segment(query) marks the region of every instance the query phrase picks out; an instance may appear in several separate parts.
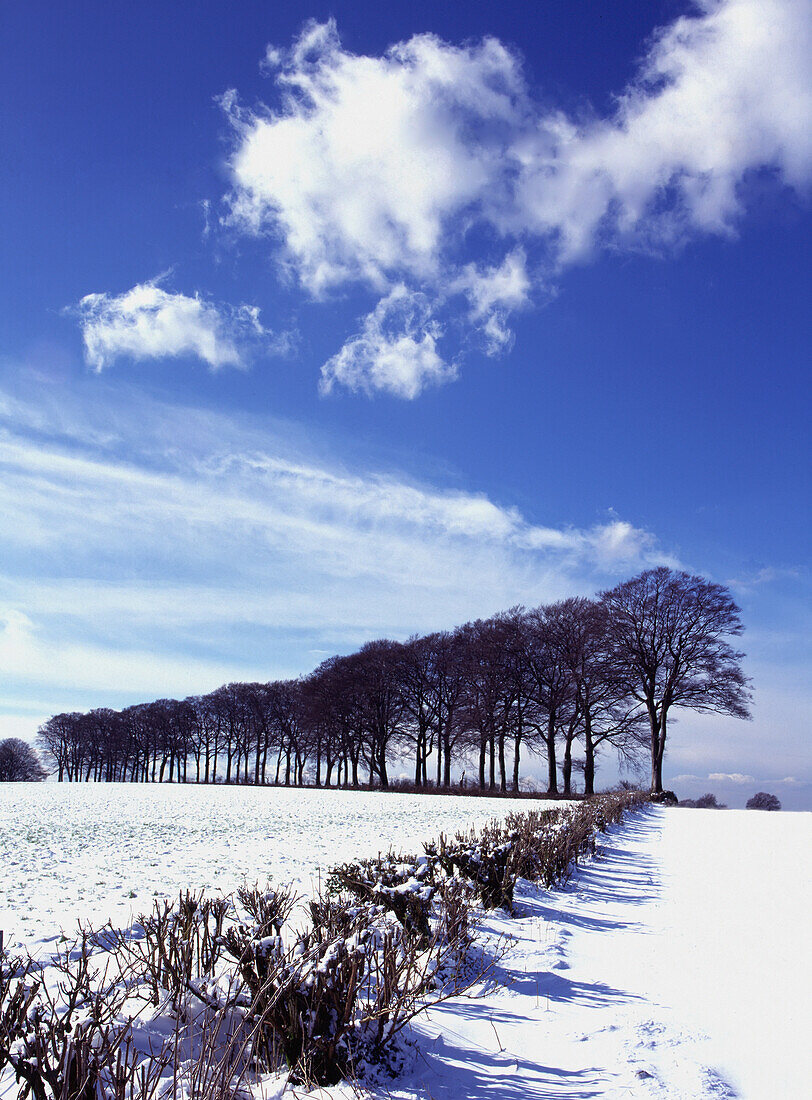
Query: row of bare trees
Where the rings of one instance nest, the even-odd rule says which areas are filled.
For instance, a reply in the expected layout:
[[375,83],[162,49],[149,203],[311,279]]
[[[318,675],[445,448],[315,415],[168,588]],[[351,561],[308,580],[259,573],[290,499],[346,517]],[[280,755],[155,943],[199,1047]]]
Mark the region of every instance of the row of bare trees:
[[674,705],[747,717],[746,681],[724,635],[740,633],[738,610],[724,587],[663,568],[645,572],[594,599],[573,598],[529,610],[517,608],[457,628],[399,642],[378,639],[349,655],[332,657],[302,679],[259,683],[233,683],[181,701],[165,699],[116,711],[105,709],[54,715],[39,730],[39,742],[61,780],[273,783],[388,787],[391,765],[408,761],[415,786],[450,787],[453,777],[474,767],[480,789],[518,791],[524,753],[545,757],[549,793],[571,793],[575,768],[583,770],[585,793],[593,792],[598,755],[610,746],[627,762],[650,749],[653,790],[661,790],[668,713]]

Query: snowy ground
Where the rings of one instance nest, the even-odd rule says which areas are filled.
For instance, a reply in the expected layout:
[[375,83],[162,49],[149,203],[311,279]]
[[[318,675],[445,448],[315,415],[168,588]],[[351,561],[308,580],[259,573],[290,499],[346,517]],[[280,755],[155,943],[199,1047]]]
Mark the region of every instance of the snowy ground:
[[109,919],[119,926],[129,924],[133,916],[151,909],[154,896],[174,896],[185,887],[229,893],[245,880],[295,885],[300,892],[310,894],[320,872],[342,861],[394,848],[422,851],[422,841],[506,815],[511,809],[550,804],[514,800],[243,787],[116,784],[45,784],[0,784],[0,928],[6,932],[6,943],[21,941],[33,952],[47,948],[63,930],[75,934],[78,918],[98,926]]
[[[403,1076],[369,1092],[378,1100],[545,1100],[558,1097],[585,1098],[800,1100],[811,1094],[809,915],[812,909],[808,854],[812,846],[812,814],[646,809],[601,838],[599,857],[583,866],[566,890],[549,892],[519,884],[516,919],[499,914],[485,918],[485,934],[514,938],[485,997],[452,1000],[416,1022],[414,1055]],[[41,788],[35,804],[6,787],[0,805],[2,928],[11,913],[29,941],[70,925],[78,913],[116,918],[150,905],[153,892],[171,893],[186,883],[230,890],[242,877],[296,879],[306,888],[314,867],[390,845],[418,848],[420,840],[447,829],[507,812],[509,803],[359,794],[178,788]],[[319,1093],[334,1100],[358,1095],[347,1085]],[[266,1100],[282,1093],[269,1080]],[[306,1092],[287,1089],[286,1099]]]
[[412,1079],[389,1093],[410,1100],[538,1100],[550,1097],[668,1098],[672,1100],[739,1097],[748,1100],[799,1100],[812,1094],[812,1059],[809,1040],[811,966],[809,920],[812,904],[808,859],[812,838],[812,814],[771,814],[741,811],[651,810],[641,812],[603,838],[600,857],[583,868],[565,891],[550,893],[527,887],[520,898],[520,920],[490,919],[489,929],[517,937],[499,975],[502,986],[483,999],[447,1003],[418,1025],[422,1040]]

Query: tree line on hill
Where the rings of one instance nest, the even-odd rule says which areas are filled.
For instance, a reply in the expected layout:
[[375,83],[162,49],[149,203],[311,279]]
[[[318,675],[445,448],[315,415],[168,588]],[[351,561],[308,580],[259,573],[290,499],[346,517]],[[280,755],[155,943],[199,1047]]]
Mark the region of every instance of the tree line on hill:
[[39,729],[38,742],[61,781],[234,782],[388,787],[392,762],[410,760],[415,787],[450,788],[453,774],[473,765],[480,790],[519,791],[524,753],[546,757],[548,794],[571,794],[576,769],[583,773],[584,793],[593,793],[598,756],[611,747],[627,762],[649,754],[652,792],[661,792],[668,719],[672,706],[747,718],[748,686],[740,666],[742,656],[726,640],[742,631],[738,610],[726,587],[660,566],[589,599],[571,598],[529,610],[519,607],[456,628],[398,642],[378,639],[349,655],[330,657],[306,677],[263,683],[229,683],[206,695],[142,703],[117,711],[106,708],[54,715]]

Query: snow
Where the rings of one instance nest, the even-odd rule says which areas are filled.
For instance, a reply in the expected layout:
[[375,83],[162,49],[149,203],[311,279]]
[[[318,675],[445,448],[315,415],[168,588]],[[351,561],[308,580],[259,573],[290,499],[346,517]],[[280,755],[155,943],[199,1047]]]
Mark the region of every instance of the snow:
[[300,893],[311,895],[320,875],[341,862],[388,851],[390,847],[420,855],[424,840],[483,823],[512,811],[540,805],[519,799],[423,796],[350,791],[223,786],[110,784],[8,784],[0,784],[0,926],[6,932],[6,943],[20,941],[35,952],[56,940],[62,931],[74,935],[79,919],[97,926],[110,919],[119,928],[152,908],[154,897],[171,897],[188,888],[230,893],[245,881],[293,885]]
[[806,865],[812,834],[812,815],[648,808],[603,838],[598,858],[582,867],[566,890],[549,892],[526,885],[517,896],[519,919],[489,918],[490,935],[513,935],[517,940],[501,964],[500,986],[481,1000],[449,1002],[418,1023],[425,1061],[418,1079],[391,1093],[393,1097],[482,1100],[556,1097],[663,1098],[686,1100],[733,1096],[746,1100],[796,1100],[809,1095],[812,1072],[809,1033],[812,959],[808,929],[812,890]]
[[[455,998],[417,1018],[412,1056],[401,1076],[360,1090],[381,1100],[539,1100],[554,1097],[666,1100],[736,1097],[745,1100],[793,1100],[809,1095],[812,1066],[808,1041],[812,888],[805,861],[812,843],[812,814],[648,808],[601,836],[598,857],[583,864],[564,890],[549,891],[519,882],[513,919],[501,912],[481,916],[479,947],[485,952],[510,936],[489,986],[480,995]],[[0,926],[6,928],[10,908],[26,933],[43,938],[87,908],[120,921],[123,910],[151,905],[153,890],[171,894],[186,884],[231,889],[243,878],[294,880],[307,890],[315,868],[394,847],[419,852],[422,840],[506,814],[514,802],[244,788],[42,787],[0,792],[0,856],[4,869]],[[256,1096],[308,1096],[302,1087],[284,1090],[281,1079],[268,1078]],[[360,1095],[347,1083],[312,1094],[336,1100]],[[135,883],[137,899],[121,899]]]

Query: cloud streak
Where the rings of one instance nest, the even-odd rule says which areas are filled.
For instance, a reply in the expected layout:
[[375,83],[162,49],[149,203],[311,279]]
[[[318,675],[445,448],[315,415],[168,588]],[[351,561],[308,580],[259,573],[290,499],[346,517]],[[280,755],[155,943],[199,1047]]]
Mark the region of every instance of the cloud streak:
[[[519,57],[494,38],[459,47],[426,33],[396,44],[379,57],[356,55],[344,48],[334,22],[308,24],[289,50],[269,47],[265,63],[281,97],[275,107],[248,111],[231,91],[221,100],[234,128],[229,219],[243,232],[272,238],[280,265],[316,299],[355,283],[380,296],[364,327],[324,368],[330,387],[337,385],[413,398],[421,391],[420,376],[446,382],[456,375],[433,360],[432,329],[448,329],[450,318],[474,331],[486,353],[497,354],[511,346],[510,314],[546,292],[568,265],[585,261],[603,249],[674,247],[699,233],[731,234],[745,206],[744,187],[750,173],[768,170],[783,184],[801,191],[812,179],[812,3],[808,0],[701,0],[689,14],[657,33],[635,79],[619,96],[610,116],[573,117],[539,102],[526,80]],[[405,324],[387,337],[387,347],[402,344],[398,367],[386,367],[381,342],[365,331],[391,308],[391,296],[428,295],[433,309],[421,318],[422,338]]]
[[[115,691],[155,681],[155,692],[166,692],[173,675],[184,692],[194,678],[209,686],[215,669],[267,676],[305,671],[326,652],[351,648],[372,637],[441,628],[520,602],[531,603],[597,587],[623,573],[667,559],[651,534],[615,517],[587,528],[548,528],[481,494],[443,488],[372,470],[352,471],[297,451],[284,431],[191,409],[169,409],[129,393],[114,416],[105,408],[83,403],[72,421],[69,403],[58,401],[58,412],[7,402],[15,422],[0,433],[0,508],[6,520],[1,535],[0,607],[5,643],[0,649],[0,672],[29,696],[32,684]],[[178,425],[171,447],[163,442],[166,422]]]

